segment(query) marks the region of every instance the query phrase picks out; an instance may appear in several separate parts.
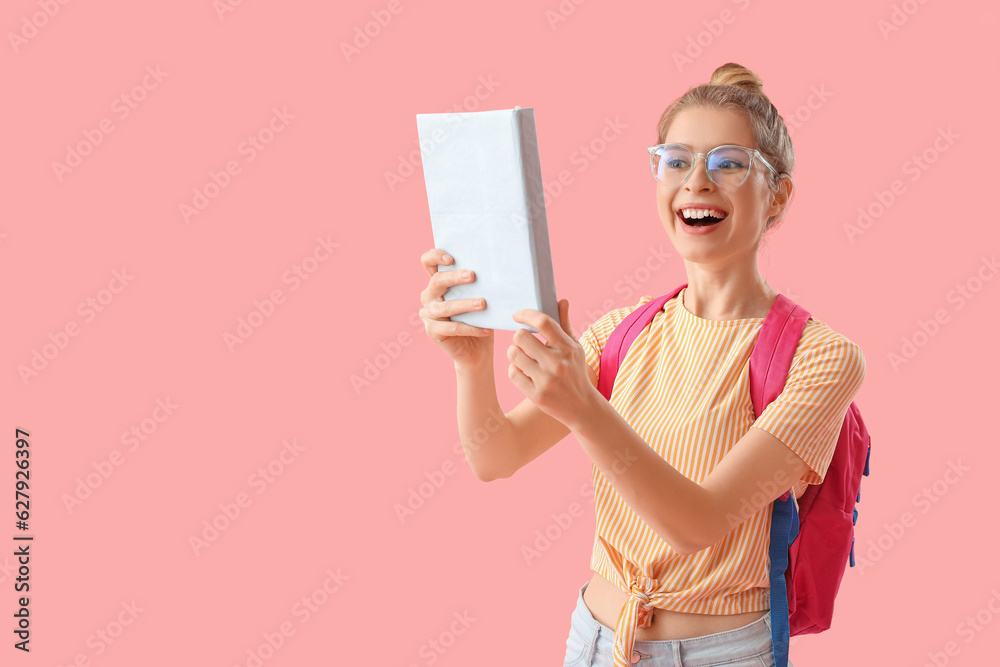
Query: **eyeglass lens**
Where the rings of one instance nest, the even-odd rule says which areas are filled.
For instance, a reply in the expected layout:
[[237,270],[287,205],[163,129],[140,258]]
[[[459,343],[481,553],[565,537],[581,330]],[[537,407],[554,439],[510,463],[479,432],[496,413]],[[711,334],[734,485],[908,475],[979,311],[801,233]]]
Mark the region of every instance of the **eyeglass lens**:
[[[711,180],[717,184],[726,187],[734,187],[740,185],[746,178],[750,164],[750,154],[741,148],[731,147],[722,147],[713,151],[706,159],[708,169]],[[693,153],[684,146],[676,145],[658,146],[651,154],[651,168],[656,179],[666,184],[678,184],[685,180],[692,168]]]

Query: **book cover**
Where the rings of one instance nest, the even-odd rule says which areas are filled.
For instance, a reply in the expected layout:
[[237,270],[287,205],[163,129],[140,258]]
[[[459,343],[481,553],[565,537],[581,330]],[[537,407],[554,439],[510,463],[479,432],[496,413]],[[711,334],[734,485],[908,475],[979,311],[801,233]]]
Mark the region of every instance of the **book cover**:
[[525,308],[540,310],[560,322],[545,212],[544,195],[533,109],[516,107],[512,109],[457,113],[416,114],[417,126],[434,243],[454,258],[453,265],[439,265],[439,271],[474,270],[476,281],[449,287],[444,300],[485,298],[485,309],[455,315],[450,319],[479,327],[507,330],[537,329],[514,321],[512,313]]

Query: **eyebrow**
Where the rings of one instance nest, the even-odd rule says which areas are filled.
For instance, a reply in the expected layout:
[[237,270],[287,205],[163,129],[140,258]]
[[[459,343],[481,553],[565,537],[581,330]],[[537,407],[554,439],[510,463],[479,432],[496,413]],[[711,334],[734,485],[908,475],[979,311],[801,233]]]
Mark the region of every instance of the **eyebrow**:
[[[719,146],[732,145],[750,147],[738,142],[724,142],[712,147],[715,148]],[[693,147],[691,144],[679,141],[669,142],[664,141],[663,143],[671,143],[680,144],[685,146],[694,152],[695,152]]]

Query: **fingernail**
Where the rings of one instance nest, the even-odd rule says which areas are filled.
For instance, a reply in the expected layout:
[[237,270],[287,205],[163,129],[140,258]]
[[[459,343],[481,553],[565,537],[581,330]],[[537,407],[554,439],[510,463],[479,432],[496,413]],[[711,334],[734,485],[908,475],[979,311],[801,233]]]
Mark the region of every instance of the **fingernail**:
[[446,254],[442,256],[443,263],[449,263],[452,261],[452,257]]

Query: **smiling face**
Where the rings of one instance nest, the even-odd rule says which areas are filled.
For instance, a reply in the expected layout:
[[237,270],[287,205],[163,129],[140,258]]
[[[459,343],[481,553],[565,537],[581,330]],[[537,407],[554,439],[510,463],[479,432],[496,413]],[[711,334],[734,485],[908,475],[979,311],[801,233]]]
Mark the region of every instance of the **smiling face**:
[[[676,250],[686,261],[723,267],[735,263],[756,262],[756,254],[767,218],[780,212],[780,205],[774,201],[766,180],[772,172],[755,158],[753,167],[743,184],[734,189],[719,186],[709,179],[703,159],[697,159],[694,170],[683,184],[665,185],[656,181],[657,208],[662,222]],[[689,109],[678,114],[672,123],[662,143],[683,143],[694,152],[706,153],[719,145],[733,144],[753,149],[757,145],[749,122],[740,112],[730,110]],[[687,225],[678,210],[692,205],[725,211],[728,215],[718,224],[699,228]]]

